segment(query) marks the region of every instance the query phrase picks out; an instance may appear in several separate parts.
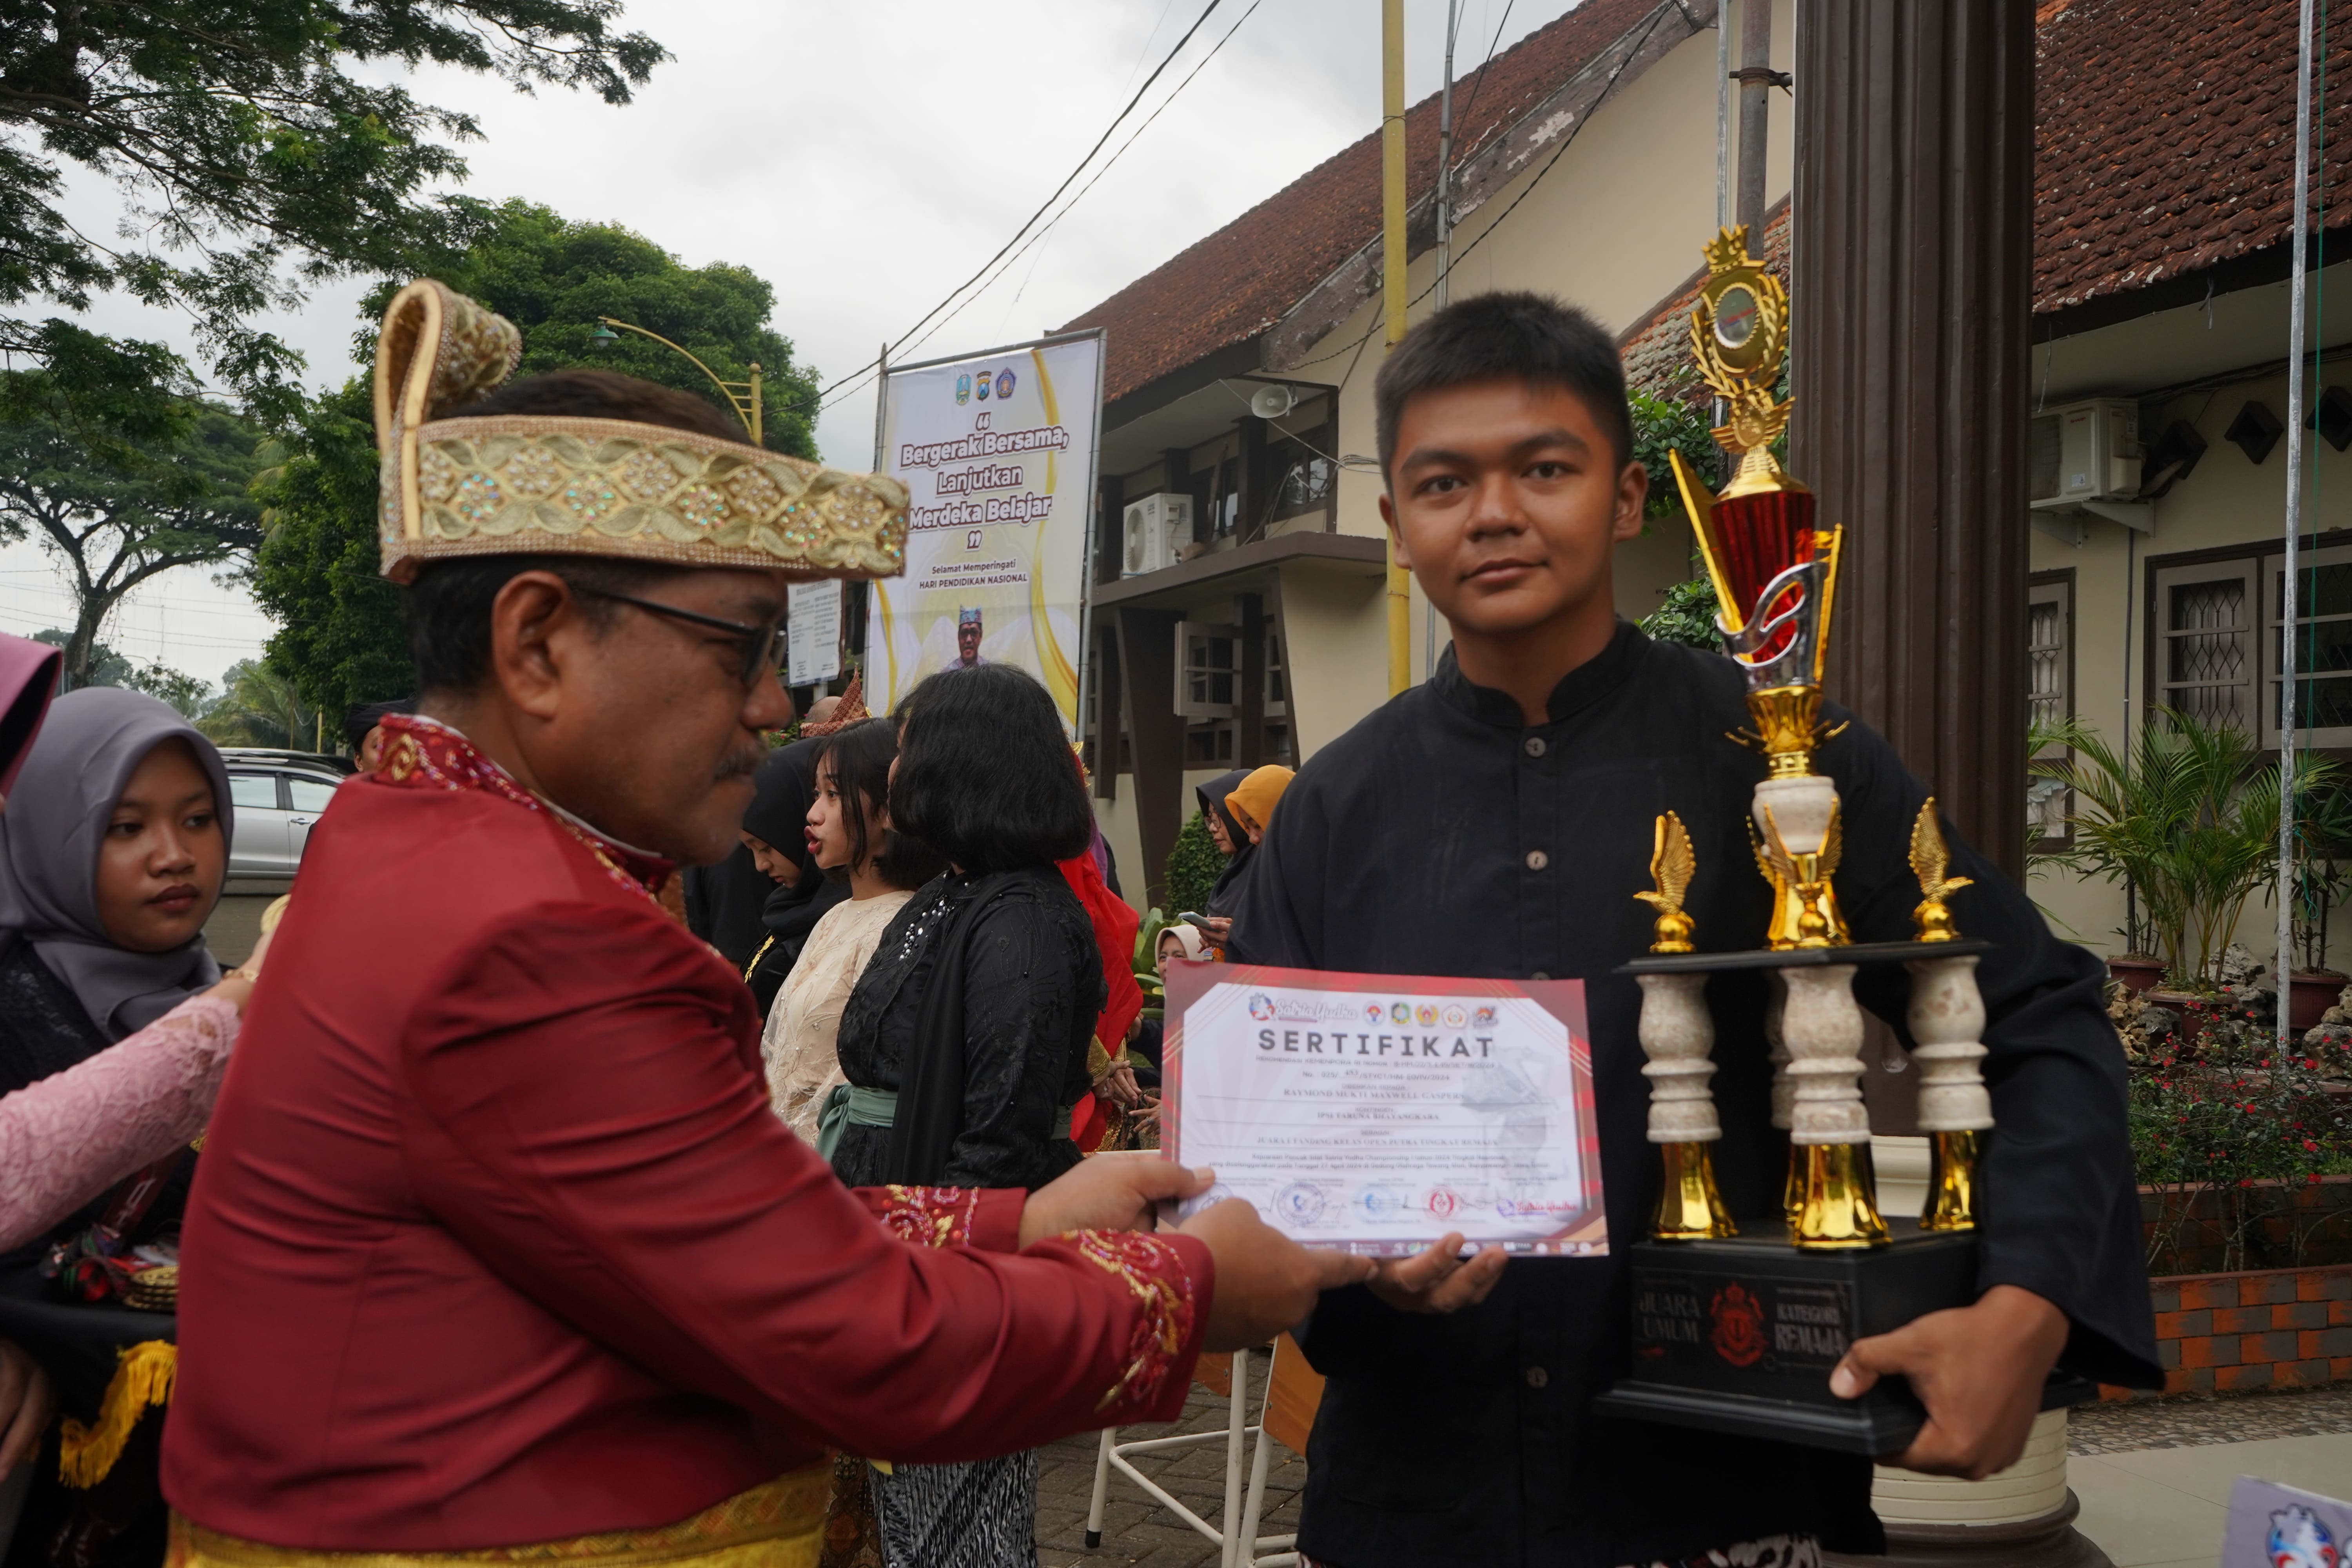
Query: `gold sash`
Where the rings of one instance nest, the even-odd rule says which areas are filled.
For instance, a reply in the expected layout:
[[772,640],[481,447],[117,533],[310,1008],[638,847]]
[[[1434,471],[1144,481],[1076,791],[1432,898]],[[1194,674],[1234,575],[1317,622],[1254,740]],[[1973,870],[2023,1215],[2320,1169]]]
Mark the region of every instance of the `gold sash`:
[[425,1552],[312,1550],[263,1544],[206,1530],[173,1512],[166,1568],[444,1568],[484,1564],[544,1564],[551,1568],[629,1568],[657,1563],[667,1568],[818,1568],[831,1468],[825,1464],[792,1473],[730,1498],[671,1525],[465,1552]]

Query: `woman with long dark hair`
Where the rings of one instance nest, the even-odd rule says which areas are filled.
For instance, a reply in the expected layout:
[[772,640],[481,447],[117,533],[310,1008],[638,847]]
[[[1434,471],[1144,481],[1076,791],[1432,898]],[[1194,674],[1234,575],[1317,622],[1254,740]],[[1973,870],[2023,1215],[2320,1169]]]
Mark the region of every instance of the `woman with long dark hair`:
[[[1068,1136],[1070,1107],[1088,1089],[1087,1051],[1105,993],[1093,926],[1055,865],[1089,846],[1093,821],[1055,703],[1035,680],[1010,666],[985,665],[926,679],[900,707],[898,753],[888,796],[891,824],[932,846],[950,864],[893,919],[844,1010],[837,1047],[853,1102],[832,1161],[845,1183],[1037,1188],[1076,1163],[1080,1154]],[[1037,1465],[1034,1451],[975,1464],[900,1467],[874,1479],[883,1540],[891,1568],[983,1568],[1033,1563]]]
[[897,754],[896,728],[887,720],[866,720],[816,742],[815,799],[806,815],[805,846],[822,875],[848,888],[848,900],[834,906],[817,921],[769,1013],[761,1044],[773,1110],[797,1135],[829,1154],[824,1130],[842,1127],[846,1108],[837,1105],[822,1128],[820,1121],[843,1079],[837,1061],[837,1037],[843,1008],[889,922],[916,891],[943,869],[939,856],[920,841],[893,829],[887,809],[890,770]]

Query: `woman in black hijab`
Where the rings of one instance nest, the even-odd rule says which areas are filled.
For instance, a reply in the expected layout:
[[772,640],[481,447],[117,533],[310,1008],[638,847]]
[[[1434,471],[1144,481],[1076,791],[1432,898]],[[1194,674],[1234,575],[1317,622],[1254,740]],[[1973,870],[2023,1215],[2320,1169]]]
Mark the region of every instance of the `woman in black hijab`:
[[806,843],[806,818],[814,799],[814,768],[821,740],[796,741],[772,752],[755,777],[755,795],[744,815],[741,835],[756,866],[775,884],[761,912],[763,938],[743,973],[763,1019],[819,918],[849,895],[846,884],[834,882],[818,869]]

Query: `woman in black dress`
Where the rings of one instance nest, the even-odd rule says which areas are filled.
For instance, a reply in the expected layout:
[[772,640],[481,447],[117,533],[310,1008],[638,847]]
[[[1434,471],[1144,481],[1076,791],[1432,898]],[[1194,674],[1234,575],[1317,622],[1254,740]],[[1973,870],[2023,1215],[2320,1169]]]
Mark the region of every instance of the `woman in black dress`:
[[[1105,994],[1100,958],[1089,920],[1054,864],[1087,847],[1093,822],[1055,706],[1040,684],[1011,666],[985,665],[929,678],[900,706],[901,738],[888,800],[893,826],[931,845],[951,868],[920,889],[889,925],[844,1010],[838,1040],[840,1063],[856,1095],[832,1163],[845,1183],[1039,1188],[1079,1160],[1069,1136],[1069,1108],[1088,1089],[1087,1045]],[[874,1479],[885,1551],[892,1568],[984,1568],[1033,1563],[1037,1460],[1034,1452],[966,1465],[901,1465]]]

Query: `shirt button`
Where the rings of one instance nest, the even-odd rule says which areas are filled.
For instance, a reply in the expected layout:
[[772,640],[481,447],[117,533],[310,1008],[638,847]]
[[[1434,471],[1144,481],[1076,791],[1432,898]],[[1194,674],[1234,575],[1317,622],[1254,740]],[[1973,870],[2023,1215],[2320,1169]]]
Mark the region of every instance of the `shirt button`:
[[1529,978],[1534,981],[1540,982],[1549,981],[1550,977],[1547,972],[1538,970],[1533,973]]
[[1528,736],[1524,742],[1524,751],[1529,758],[1539,758],[1545,755],[1548,749],[1547,742],[1539,736]]
[[1525,858],[1525,863],[1530,870],[1540,871],[1548,868],[1549,861],[1548,853],[1540,849],[1529,850]]
[[1526,1371],[1525,1377],[1528,1386],[1535,1389],[1544,1389],[1548,1384],[1549,1380],[1547,1371],[1543,1366],[1529,1366]]

